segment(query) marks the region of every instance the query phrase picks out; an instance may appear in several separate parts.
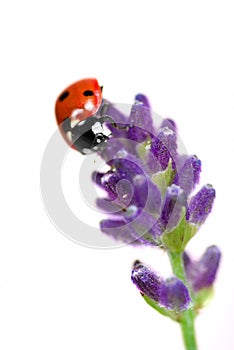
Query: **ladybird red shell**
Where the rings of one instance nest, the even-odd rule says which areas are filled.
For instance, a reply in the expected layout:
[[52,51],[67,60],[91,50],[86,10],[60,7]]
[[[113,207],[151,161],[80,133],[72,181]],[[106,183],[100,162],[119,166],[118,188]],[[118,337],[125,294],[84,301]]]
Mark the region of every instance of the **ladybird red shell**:
[[69,145],[73,145],[69,137],[69,133],[65,133],[62,127],[62,123],[69,118],[71,123],[75,124],[81,122],[94,115],[98,110],[101,104],[102,100],[102,89],[99,85],[97,79],[93,78],[87,78],[78,81],[67,87],[58,97],[56,101],[55,108],[55,114],[57,123],[62,134],[64,138]]

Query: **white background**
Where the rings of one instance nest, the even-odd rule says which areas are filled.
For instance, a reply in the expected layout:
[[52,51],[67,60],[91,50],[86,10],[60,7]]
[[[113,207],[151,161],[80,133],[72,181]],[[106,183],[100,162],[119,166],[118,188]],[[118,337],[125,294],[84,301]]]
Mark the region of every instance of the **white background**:
[[[50,221],[43,207],[40,194],[40,163],[45,147],[56,128],[54,116],[54,101],[61,90],[74,81],[87,77],[96,77],[104,87],[105,98],[117,102],[131,103],[136,93],[143,92],[149,96],[154,111],[165,117],[170,116],[176,120],[182,138],[189,153],[196,153],[204,163],[201,183],[212,183],[218,192],[213,212],[204,226],[187,248],[198,257],[207,246],[215,243],[220,246],[223,256],[215,290],[215,298],[196,320],[200,350],[221,349],[230,350],[234,348],[234,284],[233,280],[234,258],[234,211],[233,169],[234,61],[233,35],[234,31],[234,1],[115,1],[31,1],[23,0],[2,2],[0,10],[0,52],[1,171],[0,311],[0,348],[5,350],[14,349],[58,349],[136,349],[183,349],[179,327],[171,321],[162,317],[144,303],[130,279],[131,265],[135,258],[140,258],[163,274],[170,274],[166,256],[161,252],[129,247],[105,251],[89,249],[74,243],[59,233]],[[74,170],[82,158],[75,152],[70,152],[66,172],[66,182],[75,181]],[[70,199],[78,208],[84,206],[77,191],[70,192]]]

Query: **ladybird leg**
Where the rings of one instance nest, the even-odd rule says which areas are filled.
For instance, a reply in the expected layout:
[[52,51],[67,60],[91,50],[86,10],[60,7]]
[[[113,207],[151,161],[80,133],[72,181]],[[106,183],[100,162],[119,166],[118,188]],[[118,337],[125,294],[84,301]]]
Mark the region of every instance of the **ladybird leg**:
[[117,128],[117,123],[109,116],[108,116],[106,112],[109,104],[106,102],[105,102],[101,105],[100,110],[100,118],[101,116],[100,120],[102,124],[103,123],[109,121],[110,121],[110,123],[113,127]]
[[103,115],[105,116],[101,116],[98,120],[99,120],[101,124],[106,123],[108,123],[115,127],[117,127],[117,125],[115,121],[109,116],[107,115]]
[[101,117],[104,117],[106,115],[106,111],[108,107],[108,103],[107,102],[103,102],[99,110],[99,113]]
[[124,130],[128,131],[129,129],[129,125],[120,125],[115,122],[110,116],[106,115],[102,117],[101,116],[100,120],[102,123],[110,121],[108,122],[115,128],[119,130]]
[[111,125],[115,128],[119,130],[124,130],[128,131],[129,129],[129,125],[121,125],[116,123],[113,119],[108,116],[105,116],[111,121]]
[[116,129],[120,130],[124,130],[128,131],[129,129],[129,125],[119,125],[115,123],[116,125]]

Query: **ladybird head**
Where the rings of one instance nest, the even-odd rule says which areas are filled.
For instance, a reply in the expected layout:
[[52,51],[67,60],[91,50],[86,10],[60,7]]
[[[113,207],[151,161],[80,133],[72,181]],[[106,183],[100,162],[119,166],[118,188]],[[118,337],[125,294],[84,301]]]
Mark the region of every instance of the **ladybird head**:
[[67,118],[78,122],[82,121],[95,114],[99,108],[101,104],[102,96],[102,89],[99,85],[97,80],[93,78],[87,78],[79,81],[73,84],[68,87],[61,93],[57,99],[55,106],[55,112],[58,125],[59,125]]

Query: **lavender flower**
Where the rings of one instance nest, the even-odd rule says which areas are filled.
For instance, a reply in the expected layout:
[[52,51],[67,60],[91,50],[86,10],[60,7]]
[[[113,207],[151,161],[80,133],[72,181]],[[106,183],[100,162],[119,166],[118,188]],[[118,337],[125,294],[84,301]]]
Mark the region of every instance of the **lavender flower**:
[[135,284],[142,294],[154,300],[159,306],[176,313],[180,313],[188,309],[191,303],[191,299],[187,288],[182,281],[175,277],[164,280],[155,272],[151,268],[137,260],[134,264],[131,277],[134,284]]
[[215,189],[210,185],[206,185],[194,193],[195,189],[199,182],[201,170],[201,162],[197,156],[193,155],[179,154],[177,127],[174,121],[170,119],[164,119],[157,129],[154,125],[149,101],[145,95],[137,94],[129,116],[121,112],[113,105],[107,101],[103,101],[99,112],[105,126],[110,132],[113,137],[106,137],[102,147],[98,151],[108,169],[104,172],[94,172],[92,176],[93,182],[107,193],[105,197],[96,199],[97,207],[108,216],[100,222],[101,231],[110,237],[125,244],[129,243],[136,246],[143,246],[160,247],[166,251],[170,260],[172,270],[175,276],[165,279],[146,265],[137,259],[133,265],[131,276],[132,281],[138,289],[146,302],[160,313],[180,323],[186,349],[197,349],[196,343],[194,321],[198,312],[204,305],[211,293],[219,265],[221,256],[220,250],[215,246],[209,247],[198,261],[193,261],[185,251],[187,244],[206,220],[212,209],[215,197]]
[[[212,208],[215,195],[214,189],[210,185],[205,186],[195,195],[191,197],[192,192],[199,181],[201,169],[201,161],[195,156],[179,155],[177,147],[177,132],[175,123],[169,119],[164,120],[158,129],[154,127],[150,106],[147,98],[141,94],[137,94],[129,116],[126,116],[109,103],[106,113],[118,124],[119,128],[109,125],[113,136],[108,140],[106,148],[99,154],[110,168],[106,173],[93,173],[93,179],[97,185],[106,191],[107,197],[104,201],[97,200],[98,207],[110,216],[101,222],[101,230],[112,238],[127,243],[161,246],[172,251],[182,252],[189,240],[193,237],[200,226],[206,219]],[[108,206],[115,209],[105,211]]]

